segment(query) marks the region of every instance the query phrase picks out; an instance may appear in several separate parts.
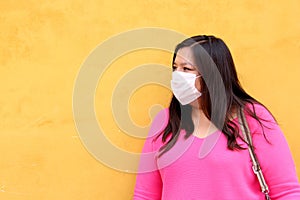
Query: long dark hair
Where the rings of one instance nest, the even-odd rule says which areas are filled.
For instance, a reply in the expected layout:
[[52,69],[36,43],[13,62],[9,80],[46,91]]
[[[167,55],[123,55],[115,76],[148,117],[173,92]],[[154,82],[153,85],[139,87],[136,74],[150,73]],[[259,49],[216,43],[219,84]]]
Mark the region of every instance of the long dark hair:
[[[254,104],[259,104],[263,106],[261,103],[247,93],[242,87],[239,81],[231,53],[222,39],[212,36],[201,35],[199,36],[194,36],[185,40],[177,45],[174,52],[172,64],[173,66],[178,50],[185,47],[189,47],[193,53],[195,61],[195,66],[202,76],[198,80],[200,81],[202,97],[200,107],[203,111],[205,115],[227,138],[227,147],[231,150],[245,149],[237,143],[237,138],[240,138],[244,141],[240,135],[238,125],[231,120],[231,112],[233,109],[240,111],[243,109],[252,117],[257,120],[261,127],[263,125],[261,121],[262,119],[256,115],[255,111]],[[189,137],[194,132],[194,126],[191,115],[192,107],[189,105],[181,105],[174,95],[173,96],[169,106],[169,120],[167,126],[157,138],[162,134],[162,141],[166,143],[160,148],[160,156],[172,148],[175,144],[178,138],[181,129],[185,129],[186,134],[185,137]],[[250,104],[251,109],[246,106],[246,104]]]

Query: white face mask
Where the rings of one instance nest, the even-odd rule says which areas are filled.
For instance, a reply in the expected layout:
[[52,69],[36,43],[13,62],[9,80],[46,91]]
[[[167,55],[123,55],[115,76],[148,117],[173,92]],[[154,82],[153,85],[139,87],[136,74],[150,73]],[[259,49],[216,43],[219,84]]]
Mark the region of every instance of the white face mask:
[[189,73],[177,71],[173,71],[172,74],[171,86],[173,93],[179,102],[183,105],[189,104],[190,103],[195,100],[202,95],[201,92],[199,92],[195,86],[195,79],[201,76],[196,76],[196,74]]

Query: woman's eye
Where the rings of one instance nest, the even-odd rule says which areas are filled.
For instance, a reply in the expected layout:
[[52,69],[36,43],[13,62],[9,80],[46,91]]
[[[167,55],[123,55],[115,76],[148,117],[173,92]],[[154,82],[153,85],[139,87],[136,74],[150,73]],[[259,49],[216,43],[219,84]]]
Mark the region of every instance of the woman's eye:
[[189,71],[192,70],[192,69],[185,67],[184,68],[185,71]]
[[175,70],[178,68],[176,66],[172,66],[172,69]]

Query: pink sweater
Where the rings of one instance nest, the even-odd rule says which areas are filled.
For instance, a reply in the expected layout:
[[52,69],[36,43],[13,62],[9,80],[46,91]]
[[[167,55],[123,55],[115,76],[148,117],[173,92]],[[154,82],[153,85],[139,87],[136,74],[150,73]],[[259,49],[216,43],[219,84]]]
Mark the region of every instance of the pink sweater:
[[[194,136],[184,139],[184,130],[181,131],[179,138],[175,146],[161,157],[156,160],[156,154],[162,145],[161,137],[157,140],[152,141],[156,134],[163,130],[167,123],[168,119],[168,108],[159,113],[153,121],[152,125],[149,132],[149,136],[145,143],[140,161],[139,172],[137,176],[133,200],[139,200],[146,199],[153,200],[157,199],[168,200],[188,200],[192,199],[209,200],[263,200],[264,196],[260,191],[260,187],[257,179],[252,170],[252,165],[248,150],[232,151],[227,149],[227,140],[224,134],[218,131],[203,139]],[[266,136],[271,143],[267,143],[262,133],[262,129],[256,120],[247,115],[246,116],[252,135],[256,153],[260,162],[266,181],[269,186],[271,199],[274,200],[300,200],[300,186],[298,181],[294,163],[287,143],[282,132],[267,110],[261,106],[255,105],[256,114],[262,118],[273,122],[262,122],[272,129],[264,128]],[[244,145],[242,141],[238,140],[239,144]],[[233,120],[237,124],[237,118]]]

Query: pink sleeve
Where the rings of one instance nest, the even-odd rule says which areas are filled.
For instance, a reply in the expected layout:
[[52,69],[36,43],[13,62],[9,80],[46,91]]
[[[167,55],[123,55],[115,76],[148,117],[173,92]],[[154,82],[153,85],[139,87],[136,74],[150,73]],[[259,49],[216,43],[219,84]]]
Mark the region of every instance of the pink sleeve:
[[249,117],[247,118],[251,131],[253,134],[253,141],[254,147],[267,183],[269,187],[270,192],[270,196],[272,200],[291,200],[300,199],[300,185],[298,181],[297,176],[295,165],[289,148],[286,140],[280,128],[274,120],[270,113],[263,107],[259,105],[255,105],[255,110],[258,117],[269,121],[262,121],[263,125],[265,125],[264,130],[265,135],[268,140],[270,144],[266,141],[262,133],[262,129],[255,119]]
[[[133,198],[135,200],[160,200],[162,191],[162,182],[159,170],[158,170],[155,157],[157,154],[158,148],[155,144],[153,140],[157,135],[159,133],[164,129],[168,121],[168,117],[167,108],[158,113],[152,123],[149,133],[148,137],[145,142],[140,159],[139,170],[137,175]],[[161,137],[155,142],[160,143]]]

